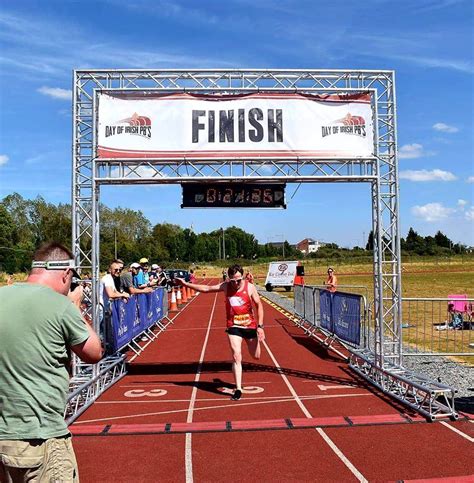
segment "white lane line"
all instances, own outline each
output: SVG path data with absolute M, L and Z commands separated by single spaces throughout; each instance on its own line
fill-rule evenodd
M 342 452 L 327 435 L 321 428 L 316 428 L 317 432 L 322 436 L 324 440 L 347 468 L 348 468 L 359 481 L 364 482 L 368 482 L 365 478 L 345 456 Z M 286 376 L 282 371 L 281 367 L 270 350 L 267 343 L 264 341 L 263 343 L 273 362 L 277 368 L 280 375 L 298 404 L 307 418 L 312 418 L 312 416 L 308 409 L 305 407 L 301 399 L 297 394 L 293 387 Z
M 328 445 L 360 482 L 366 482 L 368 481 L 357 469 L 345 456 L 342 452 L 337 446 L 321 428 L 316 428 L 316 430 L 321 436 Z
M 271 351 L 267 343 L 263 340 L 263 344 L 271 358 L 280 375 L 284 381 L 295 400 L 300 407 L 300 408 L 307 418 L 311 418 L 312 416 L 311 414 L 304 405 L 291 384 L 286 376 L 283 372 L 279 364 Z
M 137 418 L 168 414 L 188 412 L 188 409 L 180 409 L 178 410 L 174 410 L 144 413 L 102 418 L 83 420 L 74 422 L 74 425 L 76 425 L 99 422 L 107 422 L 130 418 Z M 194 408 L 194 412 L 226 408 L 229 409 L 246 406 L 253 406 L 267 404 L 281 403 L 290 402 L 294 403 L 294 399 L 291 397 L 284 399 L 273 399 L 261 401 L 256 401 L 248 403 L 242 402 L 237 405 L 234 403 L 229 402 L 224 405 L 199 407 L 200 408 Z M 309 400 L 338 398 L 345 397 L 369 397 L 373 395 L 365 393 L 363 394 L 331 395 L 302 397 L 301 399 Z
M 145 400 L 141 401 L 133 400 L 114 400 L 97 402 L 94 404 L 147 404 L 151 403 L 155 404 L 160 403 L 183 402 L 189 403 L 189 399 L 178 399 L 172 400 L 160 398 L 161 399 Z M 302 400 L 331 399 L 336 398 L 353 397 L 357 396 L 366 397 L 377 397 L 373 394 L 367 393 L 358 393 L 356 394 L 323 395 L 314 395 L 300 396 L 301 401 Z M 293 396 L 272 396 L 250 397 L 245 396 L 245 401 L 253 400 L 254 401 L 269 400 L 278 401 L 293 400 Z M 218 398 L 201 398 L 199 402 L 222 401 L 222 397 Z M 229 402 L 229 406 L 237 406 Z M 200 408 L 194 408 L 194 411 L 202 409 Z
M 452 426 L 446 422 L 444 421 L 440 421 L 440 423 L 452 431 L 458 434 L 472 443 L 473 441 L 474 443 L 474 438 L 465 433 L 458 429 Z
M 208 326 L 204 342 L 203 343 L 198 366 L 194 381 L 195 383 L 193 388 L 187 416 L 187 423 L 192 422 L 197 390 L 197 382 L 199 382 L 203 364 L 204 356 L 209 338 L 210 330 L 217 300 L 217 293 L 216 293 L 209 318 Z M 186 433 L 185 446 L 185 465 L 186 483 L 193 483 L 192 449 L 192 433 Z

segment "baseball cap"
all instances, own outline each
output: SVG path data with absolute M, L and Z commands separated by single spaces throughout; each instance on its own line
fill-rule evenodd
M 139 263 L 142 264 L 146 264 L 148 263 L 148 259 L 144 257 L 140 259 Z
M 156 270 L 160 268 L 159 265 L 155 264 L 152 264 L 151 267 L 153 270 Z
M 130 267 L 133 268 L 140 268 L 140 264 L 136 262 L 134 262 L 130 264 Z

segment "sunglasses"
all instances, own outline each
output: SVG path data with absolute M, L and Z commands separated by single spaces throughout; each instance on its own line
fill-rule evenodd
M 120 268 L 116 268 L 118 269 L 114 269 L 114 272 L 120 272 L 124 269 Z
M 236 283 L 240 283 L 243 279 L 244 278 L 240 278 L 238 279 L 230 279 L 230 282 Z

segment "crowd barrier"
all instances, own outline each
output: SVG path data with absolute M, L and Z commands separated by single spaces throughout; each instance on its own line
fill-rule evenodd
M 147 333 L 150 328 L 155 325 L 160 324 L 161 320 L 168 315 L 168 296 L 165 288 L 157 288 L 152 293 L 132 295 L 125 301 L 122 299 L 117 299 L 113 301 L 108 300 L 104 293 L 105 319 L 105 326 L 108 345 L 108 352 L 115 353 L 128 346 L 135 338 Z
M 310 329 L 321 329 L 330 336 L 334 337 L 352 347 L 359 348 L 366 345 L 366 336 L 367 306 L 365 296 L 338 291 L 334 293 L 324 289 L 310 286 L 304 286 L 296 285 L 294 289 L 294 301 L 295 313 L 300 319 L 308 324 Z

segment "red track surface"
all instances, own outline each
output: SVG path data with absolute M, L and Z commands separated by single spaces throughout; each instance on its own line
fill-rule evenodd
M 173 324 L 137 358 L 131 362 L 129 374 L 111 388 L 71 426 L 82 482 L 209 481 L 393 481 L 407 480 L 474 481 L 474 421 L 464 418 L 455 422 L 429 423 L 370 388 L 350 371 L 346 363 L 308 338 L 275 308 L 265 304 L 266 343 L 260 361 L 253 361 L 244 348 L 244 396 L 239 402 L 229 401 L 233 378 L 231 373 L 230 352 L 224 330 L 224 294 L 199 294 L 177 314 Z

